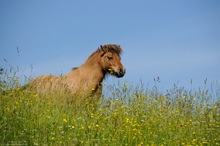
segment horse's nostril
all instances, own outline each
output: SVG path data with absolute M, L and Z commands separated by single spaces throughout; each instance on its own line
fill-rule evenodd
M 120 75 L 125 74 L 125 70 L 122 68 L 120 68 L 119 73 L 122 74 Z

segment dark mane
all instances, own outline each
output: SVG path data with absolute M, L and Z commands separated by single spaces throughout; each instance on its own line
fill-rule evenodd
M 108 44 L 103 46 L 102 45 L 94 52 L 88 57 L 90 58 L 95 54 L 101 52 L 99 51 L 110 52 L 114 54 L 117 54 L 118 56 L 122 56 L 120 55 L 124 52 L 123 51 L 120 46 L 121 45 L 112 44 Z
M 73 67 L 72 70 L 74 70 L 78 69 L 78 67 Z
M 106 44 L 108 45 L 100 46 L 101 47 L 97 49 L 99 50 L 103 50 L 102 49 L 106 52 L 109 52 L 117 54 L 119 57 L 123 52 L 123 51 L 120 46 L 121 45 L 111 44 Z

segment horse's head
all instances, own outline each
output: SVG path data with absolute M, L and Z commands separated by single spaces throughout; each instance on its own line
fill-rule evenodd
M 121 58 L 120 56 L 122 52 L 122 48 L 121 50 L 120 46 L 112 44 L 107 45 L 101 46 L 100 45 L 100 49 L 99 49 L 101 56 L 102 59 L 101 60 L 102 66 L 104 71 L 116 76 L 117 77 L 119 78 L 124 76 L 126 71 L 126 70 L 123 66 L 121 62 Z

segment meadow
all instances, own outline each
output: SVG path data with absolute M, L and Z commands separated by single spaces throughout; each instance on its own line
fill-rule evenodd
M 20 81 L 17 76 L 8 77 L 7 82 L 1 82 L 0 103 L 0 145 L 69 145 L 101 146 L 105 145 L 120 146 L 151 146 L 190 145 L 207 146 L 220 145 L 220 98 L 218 93 L 214 99 L 209 90 L 186 90 L 183 88 L 175 86 L 164 93 L 159 90 L 156 86 L 150 89 L 143 85 L 135 86 L 130 85 L 125 82 L 115 86 L 110 86 L 106 87 L 102 97 L 98 103 L 91 102 L 91 98 L 82 99 L 78 96 L 74 103 L 70 96 L 64 93 L 58 93 L 46 96 L 41 96 L 31 91 L 21 89 Z M 11 89 L 4 92 L 5 89 Z

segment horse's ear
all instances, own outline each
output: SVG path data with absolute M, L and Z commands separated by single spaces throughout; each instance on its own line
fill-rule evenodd
M 101 52 L 102 50 L 103 52 L 101 55 L 102 58 L 106 52 L 103 48 L 103 47 L 104 46 L 100 45 Z
M 104 52 L 106 52 L 103 48 L 102 44 L 101 46 L 100 44 L 100 49 Z

